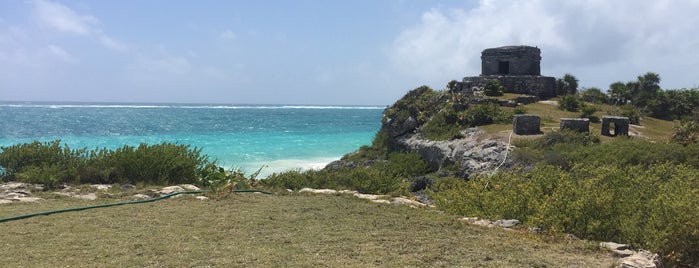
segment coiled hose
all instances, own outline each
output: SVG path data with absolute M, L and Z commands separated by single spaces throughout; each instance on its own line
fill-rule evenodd
M 64 209 L 41 212 L 22 215 L 4 218 L 0 218 L 0 223 L 10 221 L 29 218 L 35 216 L 48 215 L 67 212 L 78 211 L 97 208 L 109 207 L 125 205 L 132 204 L 136 204 L 147 203 L 165 199 L 178 195 L 183 194 L 200 194 L 208 191 L 200 190 L 198 191 L 193 191 L 175 192 L 162 196 L 150 199 L 132 201 L 113 203 L 96 205 L 80 207 Z M 237 193 L 261 193 L 271 195 L 272 193 L 259 190 L 232 190 L 232 192 Z

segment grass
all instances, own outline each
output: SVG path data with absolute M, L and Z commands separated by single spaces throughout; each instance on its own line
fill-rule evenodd
M 303 267 L 316 266 L 335 267 L 339 266 L 384 267 L 408 266 L 523 267 L 610 267 L 616 262 L 609 254 L 599 251 L 592 242 L 560 240 L 553 241 L 541 236 L 515 231 L 509 231 L 473 226 L 455 218 L 430 210 L 372 203 L 347 196 L 238 194 L 219 200 L 200 201 L 188 196 L 146 204 L 124 206 L 58 214 L 2 223 L 2 234 L 0 256 L 5 266 L 117 266 L 122 267 L 145 266 L 222 266 Z M 35 203 L 14 203 L 0 206 L 0 217 L 113 201 L 82 201 L 66 198 L 58 198 Z
M 560 125 L 560 118 L 579 118 L 580 112 L 569 112 L 558 109 L 557 105 L 538 102 L 526 105 L 527 114 L 535 114 L 541 116 L 541 130 L 544 134 L 559 129 Z M 654 142 L 667 142 L 674 132 L 675 122 L 648 117 L 641 118 L 640 126 L 635 125 L 631 125 L 629 131 L 635 133 L 639 136 Z M 478 127 L 497 138 L 506 140 L 512 128 L 512 124 L 493 124 Z M 601 119 L 602 117 L 607 115 L 607 111 L 612 110 L 614 106 L 606 105 L 598 105 L 600 109 L 594 115 Z M 590 133 L 599 135 L 601 131 L 601 123 L 594 123 L 590 122 Z M 613 140 L 616 138 L 602 136 L 600 141 L 605 142 Z M 529 139 L 539 137 L 539 135 L 533 135 L 531 136 L 522 136 L 516 137 L 522 139 Z M 512 108 L 502 108 L 508 110 Z

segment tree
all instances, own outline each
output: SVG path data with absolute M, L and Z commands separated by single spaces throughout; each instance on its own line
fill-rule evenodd
M 601 91 L 601 89 L 594 87 L 590 87 L 592 88 L 587 88 L 582 90 L 581 95 L 582 99 L 587 102 L 596 103 L 598 104 L 607 103 L 609 98 L 605 93 Z
M 649 72 L 638 77 L 636 82 L 630 82 L 627 86 L 631 92 L 632 98 L 632 104 L 637 107 L 642 108 L 646 107 L 651 101 L 656 98 L 661 90 L 659 85 L 660 81 L 660 77 L 658 73 Z
M 574 76 L 571 74 L 567 73 L 561 78 L 557 79 L 556 84 L 556 95 L 560 96 L 563 95 L 573 94 L 577 94 L 578 84 L 579 80 Z
M 611 84 L 608 91 L 610 95 L 610 104 L 617 105 L 623 105 L 627 103 L 631 98 L 631 93 L 626 84 L 622 82 L 618 81 Z

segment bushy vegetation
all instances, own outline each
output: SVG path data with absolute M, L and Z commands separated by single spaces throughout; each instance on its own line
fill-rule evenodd
M 489 81 L 488 81 L 484 87 L 484 94 L 487 96 L 503 96 L 504 94 L 504 88 L 500 83 L 498 80 L 494 79 Z
M 560 99 L 558 108 L 562 110 L 573 112 L 577 112 L 581 107 L 583 104 L 582 100 L 576 95 L 570 94 L 568 95 L 563 95 Z
M 114 150 L 102 149 L 72 149 L 67 145 L 61 145 L 60 140 L 42 143 L 37 141 L 31 143 L 21 144 L 0 148 L 0 166 L 3 170 L 2 179 L 6 181 L 15 180 L 31 183 L 37 183 L 52 187 L 62 184 L 101 183 L 124 183 L 167 184 L 196 183 L 199 176 L 203 169 L 212 164 L 206 155 L 201 155 L 201 149 L 179 144 L 165 143 L 154 145 L 141 144 L 137 147 L 125 146 Z
M 399 195 L 407 194 L 409 184 L 407 179 L 416 176 L 422 175 L 428 172 L 428 165 L 415 153 L 392 153 L 386 161 L 377 161 L 374 165 L 368 166 L 350 168 L 340 167 L 330 169 L 299 171 L 289 171 L 277 174 L 273 174 L 263 181 L 265 185 L 271 187 L 298 190 L 305 187 L 318 188 L 343 189 L 352 189 L 364 193 L 386 194 Z
M 458 111 L 451 106 L 448 105 L 431 118 L 420 130 L 420 131 L 425 138 L 433 140 L 445 140 L 457 138 L 461 138 L 460 131 L 465 128 L 477 126 L 481 126 L 496 123 L 510 123 L 512 120 L 512 113 L 504 110 L 495 104 L 490 104 L 486 103 L 472 106 L 468 109 L 462 111 Z
M 556 132 L 545 135 L 542 139 L 517 143 L 518 149 L 512 154 L 522 165 L 523 169 L 502 172 L 490 177 L 482 176 L 466 181 L 455 178 L 442 179 L 433 187 L 431 195 L 439 208 L 454 214 L 483 217 L 492 219 L 515 218 L 522 220 L 526 225 L 541 227 L 551 233 L 570 233 L 589 239 L 627 243 L 662 254 L 672 264 L 699 264 L 699 220 L 699 160 L 699 148 L 674 144 L 664 144 L 628 139 L 601 144 L 595 136 L 565 132 Z
M 384 120 L 389 118 L 393 119 L 394 123 L 399 124 L 403 123 L 410 118 L 412 118 L 418 122 L 418 124 L 422 124 L 438 111 L 444 101 L 443 97 L 445 97 L 444 92 L 436 91 L 426 86 L 422 86 L 408 92 L 404 97 L 399 100 L 390 107 L 385 110 L 384 115 Z

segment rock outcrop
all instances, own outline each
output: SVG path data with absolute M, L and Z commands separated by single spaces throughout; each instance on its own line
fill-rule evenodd
M 459 139 L 440 141 L 435 141 L 424 139 L 419 135 L 406 135 L 395 138 L 395 143 L 399 146 L 402 151 L 413 151 L 418 153 L 430 166 L 433 170 L 437 170 L 448 167 L 457 169 L 457 175 L 461 177 L 468 177 L 472 175 L 491 172 L 504 160 L 507 149 L 507 144 L 487 137 L 485 132 L 477 128 L 470 128 L 460 131 L 463 137 Z

